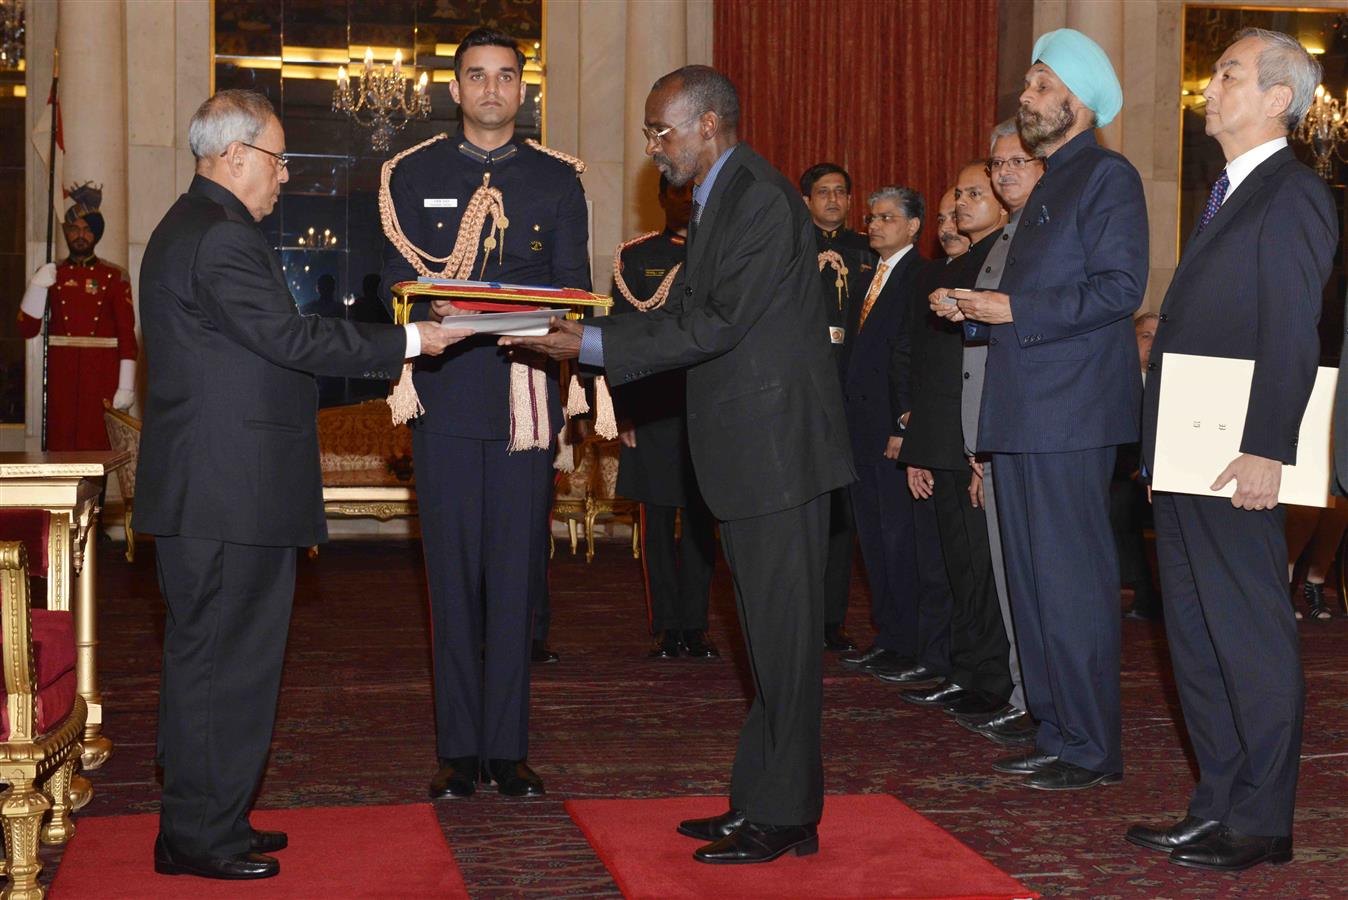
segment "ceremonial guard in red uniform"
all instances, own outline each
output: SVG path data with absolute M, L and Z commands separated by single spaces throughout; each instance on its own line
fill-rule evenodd
M 137 350 L 131 284 L 125 271 L 97 258 L 93 252 L 105 229 L 100 211 L 101 189 L 88 183 L 69 189 L 74 203 L 64 216 L 63 231 L 70 254 L 64 262 L 44 264 L 35 273 L 24 296 L 19 313 L 20 332 L 26 339 L 39 335 L 48 300 L 52 301 L 49 337 L 47 405 L 47 448 L 54 451 L 108 449 L 109 443 L 103 421 L 102 404 L 106 398 L 118 409 L 129 409 L 133 403 Z

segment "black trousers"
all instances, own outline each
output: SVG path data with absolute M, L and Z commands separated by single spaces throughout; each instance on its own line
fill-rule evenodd
M 731 780 L 731 804 L 755 823 L 775 825 L 797 825 L 818 822 L 823 808 L 823 777 L 821 747 L 823 589 L 830 496 L 825 493 L 800 506 L 762 516 L 721 522 L 722 545 L 733 577 L 738 611 L 746 644 L 755 695 L 740 734 Z
M 1010 597 L 1029 712 L 1040 722 L 1036 743 L 1039 751 L 1083 768 L 1103 772 L 1122 772 L 1120 693 L 1120 597 L 1117 556 L 1109 520 L 1109 485 L 1114 463 L 1114 446 L 1073 452 L 994 455 L 998 509 Z
M 531 608 L 540 578 L 546 578 L 546 535 L 538 523 L 549 515 L 551 453 L 540 450 L 507 452 L 507 443 L 414 431 L 413 445 L 423 546 L 430 596 L 437 744 L 440 759 L 475 755 L 487 759 L 521 759 L 527 757 Z
M 933 499 L 942 548 L 954 602 L 950 622 L 950 680 L 967 690 L 977 690 L 1004 701 L 1010 697 L 1012 686 L 1008 658 L 1009 645 L 997 594 L 984 509 L 973 507 L 968 494 L 973 472 L 969 466 L 956 470 L 933 469 L 934 488 Z
M 530 563 L 533 582 L 530 592 L 530 603 L 532 611 L 532 622 L 531 635 L 533 640 L 546 643 L 550 632 L 551 610 L 549 576 L 549 560 L 551 547 L 552 509 L 556 483 L 555 471 L 550 467 L 540 475 L 545 484 L 539 489 L 545 491 L 547 512 L 542 516 L 539 526 L 542 532 L 541 541 L 534 547 L 534 552 L 542 557 Z
M 159 727 L 160 760 L 164 768 L 160 832 L 173 851 L 189 856 L 225 856 L 247 851 L 250 839 L 249 810 L 263 774 L 272 736 L 295 583 L 296 548 L 253 546 L 178 536 L 159 536 L 156 542 L 157 569 L 166 612 Z
M 651 632 L 656 635 L 665 630 L 703 630 L 707 629 L 709 591 L 715 563 L 715 521 L 700 495 L 695 490 L 687 506 L 683 508 L 681 538 L 676 541 L 675 530 L 677 507 L 643 503 L 641 508 L 642 550 Z
M 905 470 L 895 462 L 883 460 L 881 465 L 857 465 L 859 480 L 850 485 L 858 537 L 872 598 L 872 618 L 877 630 L 876 645 L 913 658 L 917 652 L 917 633 L 916 567 L 913 526 L 913 500 L 908 490 Z
M 951 659 L 951 619 L 954 603 L 950 580 L 941 543 L 935 505 L 929 500 L 913 500 L 912 505 L 914 529 L 916 584 L 916 637 L 914 659 L 942 676 L 950 675 Z
M 856 532 L 854 517 L 849 488 L 843 487 L 830 492 L 830 514 L 825 584 L 825 625 L 842 625 L 845 621 L 849 602 Z
M 1134 610 L 1149 615 L 1161 615 L 1161 599 L 1154 587 L 1152 569 L 1146 550 L 1144 532 L 1150 512 L 1146 495 L 1146 488 L 1129 478 L 1115 477 L 1110 486 L 1110 517 L 1119 558 L 1121 583 L 1125 586 L 1132 586 L 1134 593 Z
M 1269 836 L 1291 835 L 1304 713 L 1304 686 L 1294 612 L 1287 600 L 1284 509 L 1250 511 L 1233 508 L 1228 499 L 1158 493 L 1153 498 L 1158 560 L 1162 585 L 1167 638 L 1185 722 L 1201 772 L 1188 809 L 1192 815 L 1219 821 L 1242 833 Z

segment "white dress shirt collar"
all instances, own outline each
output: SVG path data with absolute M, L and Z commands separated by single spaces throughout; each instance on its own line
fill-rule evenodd
M 1223 199 L 1223 205 L 1253 170 L 1275 153 L 1288 145 L 1288 139 L 1284 136 L 1263 143 L 1243 153 L 1228 163 L 1225 170 L 1230 184 Z

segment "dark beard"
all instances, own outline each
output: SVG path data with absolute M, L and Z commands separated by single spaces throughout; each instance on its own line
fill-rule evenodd
M 1063 139 L 1075 124 L 1075 116 L 1068 101 L 1064 100 L 1056 115 L 1043 115 L 1032 112 L 1023 106 L 1017 111 L 1017 124 L 1022 142 L 1031 153 L 1036 153 L 1040 148 L 1055 145 Z

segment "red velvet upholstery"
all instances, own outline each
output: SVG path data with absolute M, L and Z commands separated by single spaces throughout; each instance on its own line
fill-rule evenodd
M 22 541 L 25 545 L 28 562 L 28 572 L 31 577 L 46 578 L 48 569 L 48 545 L 50 521 L 50 514 L 46 509 L 0 508 L 0 540 L 11 541 Z
M 34 609 L 32 613 L 33 639 L 38 692 L 38 730 L 43 733 L 62 721 L 71 711 L 76 693 L 75 661 L 76 653 L 72 612 Z M 8 740 L 10 727 L 5 686 L 0 680 L 0 740 Z

